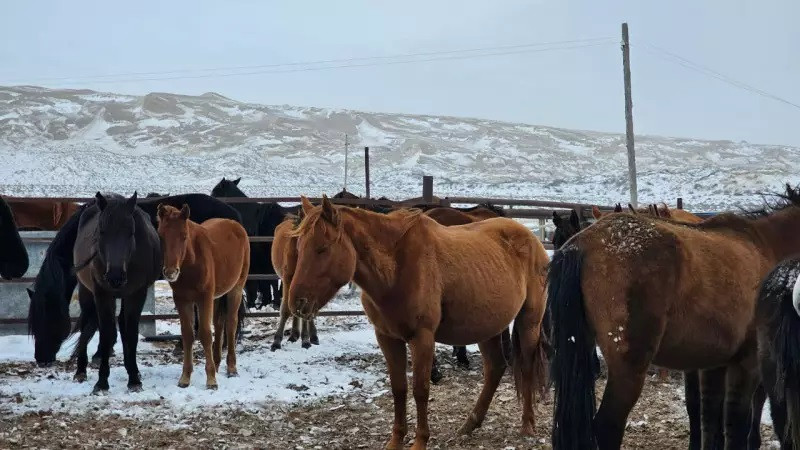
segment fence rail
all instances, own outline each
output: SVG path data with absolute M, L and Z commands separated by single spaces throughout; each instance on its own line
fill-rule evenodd
M 553 249 L 552 243 L 546 241 L 544 231 L 547 220 L 552 220 L 553 210 L 575 210 L 584 218 L 591 218 L 591 210 L 594 205 L 568 202 L 505 198 L 457 197 L 435 198 L 432 192 L 432 177 L 423 177 L 423 197 L 398 201 L 363 198 L 354 199 L 330 198 L 333 203 L 344 205 L 374 207 L 398 207 L 423 206 L 427 207 L 448 206 L 455 204 L 491 204 L 502 207 L 507 217 L 523 219 L 534 219 L 539 221 L 539 237 L 546 249 Z M 263 203 L 301 203 L 301 197 L 217 197 L 220 201 L 230 204 L 258 202 Z M 18 201 L 51 201 L 85 203 L 94 200 L 94 197 L 6 197 Z M 319 316 L 360 316 L 365 314 L 362 310 L 355 311 L 320 311 Z M 179 318 L 178 314 L 143 314 L 141 319 L 158 320 L 171 320 Z M 247 280 L 272 281 L 280 279 L 276 274 L 250 274 Z M 277 311 L 248 313 L 248 317 L 265 318 L 277 318 L 281 314 Z M 0 324 L 22 324 L 27 322 L 27 318 L 0 318 Z M 268 243 L 273 241 L 273 236 L 250 236 L 249 241 L 255 243 Z M 8 281 L 0 279 L 0 283 L 32 283 L 36 278 L 27 277 Z M 52 240 L 47 238 L 23 238 L 25 242 L 46 243 Z M 152 202 L 164 197 L 140 197 L 139 202 Z M 611 211 L 614 207 L 602 205 L 595 205 L 602 211 Z M 316 203 L 323 199 L 316 197 L 307 197 L 310 201 Z M 697 213 L 702 217 L 708 217 L 716 213 Z M 682 199 L 678 199 L 679 209 L 682 205 Z M 157 335 L 156 339 L 166 337 Z M 76 321 L 77 317 L 70 320 Z

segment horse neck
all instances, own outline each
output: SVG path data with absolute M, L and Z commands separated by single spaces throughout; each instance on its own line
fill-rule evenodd
M 797 232 L 800 227 L 800 207 L 791 206 L 782 210 L 757 220 L 756 225 L 764 242 L 765 247 L 771 252 L 775 263 L 784 259 L 790 255 L 800 252 L 800 236 Z
M 392 288 L 396 281 L 397 264 L 395 256 L 397 243 L 403 236 L 409 228 L 408 219 L 404 220 L 356 208 L 339 208 L 344 234 L 350 239 L 356 253 L 357 262 L 353 280 L 374 299 L 381 298 L 386 291 Z
M 209 240 L 204 228 L 195 222 L 188 220 L 188 233 L 187 246 L 183 261 L 181 262 L 181 266 L 193 266 L 197 264 L 201 252 L 202 240 Z

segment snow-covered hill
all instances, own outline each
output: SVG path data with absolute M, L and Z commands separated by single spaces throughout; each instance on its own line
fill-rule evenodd
M 0 193 L 11 195 L 92 195 L 97 189 L 122 192 L 208 192 L 220 177 L 243 177 L 242 187 L 252 196 L 264 196 L 333 193 L 342 188 L 345 133 L 351 141 L 349 190 L 363 195 L 363 146 L 370 146 L 372 196 L 408 197 L 421 195 L 421 175 L 434 175 L 436 194 L 531 198 L 610 204 L 628 198 L 625 135 L 464 118 L 423 116 L 302 107 L 260 105 L 238 102 L 213 93 L 198 96 L 152 93 L 141 97 L 82 90 L 53 90 L 36 87 L 0 87 Z M 800 148 L 647 136 L 636 136 L 640 201 L 669 201 L 681 195 L 690 209 L 705 210 L 730 208 L 760 201 L 758 192 L 779 189 L 785 181 L 799 182 Z

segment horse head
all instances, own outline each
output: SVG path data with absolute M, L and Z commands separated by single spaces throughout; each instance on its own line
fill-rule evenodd
M 322 307 L 335 296 L 339 289 L 353 278 L 356 268 L 356 254 L 353 244 L 343 231 L 342 220 L 339 207 L 334 206 L 324 194 L 321 206 L 313 206 L 306 197 L 302 197 L 302 206 L 304 217 L 300 224 L 291 234 L 297 238 L 297 265 L 291 282 L 288 306 L 291 312 L 296 316 L 307 319 L 313 318 Z
M 184 204 L 180 210 L 168 205 L 158 204 L 158 233 L 161 239 L 163 254 L 163 274 L 165 279 L 169 282 L 176 282 L 180 274 L 180 269 L 186 254 L 189 237 L 189 227 L 188 222 L 190 214 L 190 210 L 188 205 Z
M 96 239 L 96 256 L 104 269 L 103 277 L 110 287 L 114 289 L 121 289 L 127 282 L 127 267 L 135 250 L 136 242 L 135 235 L 136 231 L 134 213 L 136 209 L 137 193 L 128 199 L 107 199 L 99 191 L 96 195 L 96 204 L 100 211 L 98 219 Z

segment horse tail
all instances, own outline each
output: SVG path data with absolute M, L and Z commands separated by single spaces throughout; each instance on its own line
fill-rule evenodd
M 554 352 L 551 369 L 551 374 L 555 389 L 555 401 L 552 436 L 552 447 L 560 449 L 587 449 L 596 448 L 593 427 L 593 418 L 595 410 L 595 382 L 598 370 L 595 337 L 585 315 L 584 297 L 581 286 L 582 252 L 576 246 L 570 246 L 555 253 L 548 274 L 548 303 L 551 309 L 552 319 L 552 343 Z
M 800 299 L 800 273 L 796 259 L 776 267 L 763 283 L 759 296 L 758 306 L 760 335 L 767 337 L 760 343 L 767 348 L 762 354 L 774 359 L 766 362 L 774 367 L 775 386 L 764 386 L 769 390 L 776 396 L 776 403 L 785 403 L 787 410 L 786 436 L 779 436 L 783 440 L 793 442 L 794 448 L 800 448 L 800 304 L 796 304 Z M 793 272 L 797 279 L 792 282 L 785 278 L 791 276 Z M 762 368 L 766 365 L 762 355 Z M 786 270 L 788 263 L 793 270 Z M 787 287 L 793 285 L 793 290 Z

